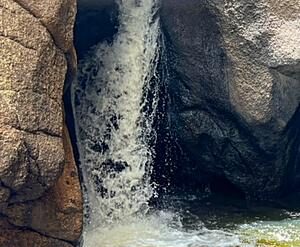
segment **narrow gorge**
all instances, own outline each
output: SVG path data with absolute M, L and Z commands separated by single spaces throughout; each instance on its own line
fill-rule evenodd
M 33 0 L 0 0 L 0 183 L 0 247 L 251 247 L 300 247 L 300 241 L 300 64 L 300 10 L 298 0 L 279 2 L 268 0 L 210 0 L 60 0 L 40 2 Z

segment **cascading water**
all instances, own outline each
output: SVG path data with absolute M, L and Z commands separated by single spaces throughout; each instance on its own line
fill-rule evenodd
M 185 226 L 182 219 L 189 214 L 190 210 L 168 207 L 166 211 L 159 210 L 149 212 L 149 199 L 155 195 L 155 187 L 151 180 L 151 175 L 155 154 L 153 149 L 156 139 L 156 135 L 153 125 L 157 112 L 160 83 L 158 74 L 158 65 L 162 46 L 158 15 L 158 0 L 117 0 L 119 12 L 119 21 L 118 32 L 111 43 L 103 42 L 92 48 L 89 53 L 79 64 L 78 77 L 72 88 L 72 96 L 77 143 L 79 152 L 85 199 L 85 223 L 83 237 L 83 247 L 90 247 L 222 247 L 255 246 L 251 241 L 242 244 L 238 235 L 218 230 L 207 230 L 196 216 L 190 226 Z
M 121 220 L 132 215 L 148 209 L 148 200 L 154 195 L 154 185 L 150 183 L 150 178 L 153 156 L 153 151 L 149 144 L 155 137 L 155 133 L 152 128 L 153 120 L 157 104 L 158 86 L 151 87 L 151 101 L 146 101 L 150 88 L 150 81 L 154 81 L 159 49 L 159 26 L 158 19 L 154 17 L 157 10 L 157 2 L 152 0 L 128 0 L 124 1 L 120 0 L 118 4 L 119 10 L 119 30 L 112 44 L 104 43 L 97 45 L 92 51 L 90 55 L 80 63 L 78 79 L 73 88 L 73 100 L 75 112 L 76 131 L 86 196 L 85 200 L 88 217 L 88 223 L 86 227 L 86 232 L 99 226 Z

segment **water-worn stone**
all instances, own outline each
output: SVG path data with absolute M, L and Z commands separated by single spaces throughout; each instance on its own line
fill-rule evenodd
M 215 178 L 227 180 L 252 198 L 267 198 L 281 195 L 296 188 L 300 183 L 300 168 L 299 153 L 300 135 L 299 131 L 300 73 L 300 6 L 298 0 L 280 1 L 261 0 L 207 1 L 197 1 L 163 0 L 161 13 L 163 30 L 165 35 L 169 68 L 169 88 L 171 96 L 170 112 L 172 128 L 184 153 L 191 159 L 189 163 L 182 162 L 177 173 L 179 181 L 189 181 L 196 186 L 207 183 L 212 185 L 218 183 Z
M 76 62 L 73 44 L 73 27 L 75 18 L 76 6 L 76 0 L 56 1 L 40 1 L 2 0 L 0 4 L 0 147 L 0 215 L 6 215 L 6 220 L 12 224 L 9 229 L 0 228 L 0 246 L 71 246 L 62 240 L 75 242 L 80 236 L 82 225 L 82 201 L 79 180 L 68 134 L 63 128 L 63 105 L 62 101 L 65 78 L 73 73 Z M 13 226 L 23 226 L 21 230 Z M 53 239 L 44 236 L 54 237 Z

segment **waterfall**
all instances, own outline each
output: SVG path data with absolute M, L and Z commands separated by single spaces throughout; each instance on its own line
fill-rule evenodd
M 159 0 L 116 0 L 118 5 L 118 31 L 111 42 L 102 42 L 91 49 L 84 59 L 79 62 L 77 79 L 72 86 L 72 99 L 76 136 L 82 176 L 85 206 L 85 222 L 82 239 L 83 247 L 160 247 L 171 246 L 178 247 L 199 246 L 222 247 L 252 246 L 256 245 L 242 245 L 238 236 L 223 231 L 206 229 L 197 217 L 194 223 L 190 218 L 189 208 L 173 208 L 167 199 L 168 207 L 165 209 L 154 209 L 149 212 L 149 199 L 156 195 L 155 185 L 151 180 L 152 168 L 155 156 L 154 147 L 160 142 L 156 141 L 157 135 L 153 127 L 160 118 L 159 100 L 160 90 L 164 82 L 160 65 L 166 61 L 159 60 L 164 46 L 162 41 L 157 13 Z M 183 223 L 191 222 L 191 226 L 187 228 Z
M 156 16 L 157 0 L 118 0 L 119 16 L 119 23 L 118 32 L 114 38 L 112 44 L 104 42 L 99 44 L 92 49 L 88 56 L 79 63 L 78 77 L 72 88 L 73 108 L 74 109 L 76 134 L 85 191 L 85 199 L 87 219 L 85 232 L 90 231 L 102 225 L 107 225 L 113 222 L 123 220 L 139 212 L 145 213 L 148 209 L 148 202 L 155 192 L 155 186 L 151 183 L 150 178 L 154 153 L 150 143 L 155 141 L 155 132 L 152 127 L 158 100 L 158 81 L 155 74 L 159 52 L 159 22 Z

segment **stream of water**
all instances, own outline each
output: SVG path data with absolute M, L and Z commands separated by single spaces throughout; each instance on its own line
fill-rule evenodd
M 118 2 L 119 12 L 119 22 L 118 33 L 111 44 L 102 42 L 92 49 L 90 53 L 79 65 L 78 81 L 73 85 L 73 106 L 75 110 L 76 134 L 78 142 L 79 152 L 85 190 L 86 225 L 84 233 L 84 241 L 88 243 L 90 234 L 94 230 L 124 220 L 138 213 L 144 214 L 149 210 L 148 201 L 154 194 L 155 185 L 150 181 L 154 154 L 150 142 L 155 142 L 156 135 L 152 127 L 158 100 L 158 86 L 150 87 L 150 81 L 154 81 L 159 49 L 159 19 L 154 17 L 157 11 L 157 2 L 152 0 L 144 0 L 140 1 L 132 0 L 120 1 Z M 147 96 L 151 88 L 151 101 Z
M 155 153 L 150 143 L 154 144 L 157 136 L 153 127 L 158 101 L 159 78 L 156 74 L 161 46 L 161 38 L 158 14 L 158 2 L 154 0 L 118 0 L 119 16 L 119 23 L 118 32 L 115 36 L 112 43 L 101 43 L 95 46 L 79 64 L 78 80 L 73 84 L 72 93 L 77 143 L 80 159 L 80 166 L 83 177 L 85 200 L 85 223 L 82 243 L 84 247 L 211 247 L 264 246 L 300 246 L 299 220 L 288 217 L 281 221 L 260 221 L 238 222 L 229 227 L 225 223 L 220 227 L 208 225 L 202 220 L 203 214 L 191 213 L 184 203 L 155 210 L 149 208 L 149 200 L 156 196 L 155 189 L 156 185 L 151 182 L 151 175 Z M 222 222 L 221 218 L 213 217 L 213 222 Z M 170 198 L 164 204 L 174 205 Z M 235 222 L 233 218 L 225 222 Z M 286 243 L 291 245 L 282 245 Z

